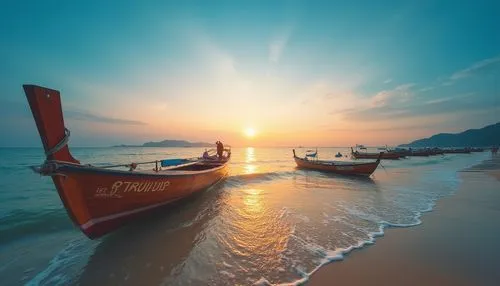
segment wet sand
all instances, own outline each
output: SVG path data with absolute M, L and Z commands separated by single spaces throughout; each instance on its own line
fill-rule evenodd
M 498 271 L 498 259 L 500 255 L 500 155 L 460 173 L 462 181 L 456 194 L 439 200 L 433 211 L 422 215 L 422 224 L 415 227 L 386 229 L 384 237 L 379 238 L 373 246 L 351 252 L 343 261 L 329 264 L 323 267 L 311 276 L 308 285 L 318 286 L 323 285 L 500 285 L 500 271 Z

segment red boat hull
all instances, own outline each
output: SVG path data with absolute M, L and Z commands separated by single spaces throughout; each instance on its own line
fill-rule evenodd
M 146 173 L 99 169 L 82 166 L 75 166 L 67 165 L 59 168 L 58 173 L 65 176 L 54 176 L 54 181 L 62 201 L 73 220 L 86 235 L 91 238 L 96 238 L 114 230 L 133 218 L 206 189 L 226 176 L 227 170 L 225 163 L 218 167 L 203 172 L 183 171 L 163 171 Z
M 339 164 L 331 163 L 324 161 L 311 161 L 300 158 L 293 156 L 298 168 L 308 169 L 339 174 L 346 175 L 354 175 L 369 176 L 375 171 L 379 164 L 380 160 L 373 162 L 365 163 Z
M 36 171 L 44 175 L 51 176 L 62 202 L 73 222 L 90 238 L 97 238 L 114 230 L 133 218 L 208 188 L 226 176 L 227 172 L 227 164 L 231 154 L 216 161 L 200 161 L 187 164 L 161 171 L 158 167 L 152 171 L 125 171 L 94 167 L 89 165 L 83 165 L 71 156 L 69 149 L 66 144 L 69 137 L 69 131 L 65 129 L 61 106 L 60 95 L 58 91 L 31 85 L 25 85 L 24 89 L 29 103 L 47 156 L 47 161 Z

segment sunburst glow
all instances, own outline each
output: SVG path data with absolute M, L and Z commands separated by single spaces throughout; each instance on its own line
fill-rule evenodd
M 249 138 L 253 138 L 256 134 L 256 133 L 255 129 L 251 128 L 246 128 L 244 131 L 245 136 Z

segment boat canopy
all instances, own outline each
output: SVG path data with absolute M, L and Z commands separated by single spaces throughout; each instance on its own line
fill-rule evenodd
M 307 150 L 306 155 L 304 156 L 309 157 L 316 157 L 317 155 L 317 149 L 316 151 L 312 150 Z

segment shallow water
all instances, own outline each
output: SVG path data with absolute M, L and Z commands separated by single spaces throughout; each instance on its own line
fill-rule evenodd
M 72 225 L 49 178 L 37 176 L 27 168 L 43 162 L 41 149 L 0 149 L 0 277 L 3 285 L 30 284 L 34 285 L 75 284 L 87 285 L 104 284 L 136 285 L 141 284 L 196 285 L 272 284 L 305 282 L 309 275 L 323 264 L 340 259 L 348 251 L 374 242 L 375 237 L 382 235 L 385 227 L 406 227 L 419 225 L 422 212 L 431 210 L 438 198 L 455 193 L 459 182 L 458 171 L 476 164 L 489 157 L 489 153 L 457 154 L 429 157 L 417 157 L 395 161 L 384 161 L 371 178 L 354 178 L 295 169 L 290 148 L 234 148 L 228 176 L 225 181 L 194 197 L 156 212 L 146 219 L 142 219 L 98 240 L 90 241 Z M 171 158 L 199 156 L 203 150 L 198 148 L 74 148 L 71 153 L 83 163 L 100 163 L 113 164 Z M 328 159 L 338 152 L 348 154 L 348 148 L 319 148 L 320 159 Z M 301 155 L 306 150 L 297 150 Z

